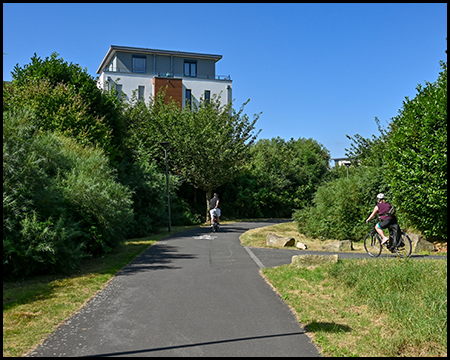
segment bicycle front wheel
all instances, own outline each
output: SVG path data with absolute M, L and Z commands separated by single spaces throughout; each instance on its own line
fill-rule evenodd
M 372 257 L 377 257 L 381 254 L 382 248 L 381 241 L 378 235 L 376 234 L 374 235 L 370 233 L 364 238 L 364 246 L 367 253 Z
M 395 251 L 397 255 L 401 258 L 405 258 L 410 257 L 410 256 L 412 252 L 412 243 L 408 235 L 407 234 L 402 232 L 401 238 L 401 242 L 399 246 L 395 248 Z

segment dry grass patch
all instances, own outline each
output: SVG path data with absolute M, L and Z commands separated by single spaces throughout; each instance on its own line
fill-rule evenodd
M 285 237 L 291 237 L 295 238 L 296 242 L 301 242 L 307 245 L 307 250 L 314 251 L 324 251 L 323 246 L 330 243 L 338 241 L 334 239 L 327 239 L 325 240 L 309 238 L 304 235 L 299 233 L 295 222 L 288 222 L 265 227 L 262 228 L 252 229 L 246 232 L 240 236 L 240 240 L 243 246 L 248 246 L 264 248 L 276 248 L 276 246 L 272 246 L 266 245 L 266 240 L 268 232 L 272 232 Z M 355 249 L 351 252 L 357 252 L 366 253 L 362 240 L 357 242 L 353 242 L 353 247 Z M 284 247 L 284 249 L 297 249 L 294 245 L 293 247 Z
M 446 291 L 446 263 L 439 260 L 417 260 L 409 262 L 388 261 L 342 260 L 335 264 L 328 264 L 311 269 L 299 268 L 290 264 L 272 268 L 263 268 L 260 273 L 290 307 L 313 341 L 318 347 L 323 356 L 397 357 L 402 356 L 447 356 L 446 326 L 446 312 L 438 314 L 430 308 L 423 313 L 415 311 L 430 294 L 435 294 L 435 302 L 441 301 Z M 355 269 L 360 269 L 367 283 L 370 279 L 384 279 L 394 288 L 391 294 L 384 295 L 383 284 L 375 281 L 361 294 L 361 288 L 348 286 L 345 273 L 349 271 L 354 273 Z M 420 334 L 407 318 L 398 318 L 398 313 L 419 318 L 419 327 L 431 330 Z M 417 277 L 405 276 L 405 281 L 395 273 L 406 272 L 419 275 Z M 445 324 L 442 330 L 430 324 L 440 323 L 442 318 Z M 402 308 L 398 309 L 397 299 L 399 295 L 403 299 Z M 422 283 L 429 284 L 430 288 L 425 294 Z M 372 299 L 377 299 L 381 292 L 383 304 Z M 430 268 L 435 268 L 429 274 L 420 272 Z M 394 284 L 403 290 L 396 291 Z M 349 276 L 356 276 L 362 280 L 356 273 Z

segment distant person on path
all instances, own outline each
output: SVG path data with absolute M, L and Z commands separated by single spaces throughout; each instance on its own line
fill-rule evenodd
M 381 193 L 377 195 L 377 200 L 378 204 L 375 207 L 372 213 L 366 221 L 367 224 L 378 212 L 381 221 L 374 227 L 378 233 L 382 238 L 381 244 L 383 245 L 390 239 L 385 236 L 383 229 L 385 229 L 391 225 L 396 224 L 397 222 L 396 218 L 389 215 L 388 213 L 392 206 L 386 202 L 384 194 Z
M 219 224 L 220 217 L 221 213 L 219 206 L 219 203 L 220 201 L 217 193 L 214 193 L 213 197 L 210 201 L 210 208 L 211 226 L 212 226 L 213 221 L 213 217 L 214 213 L 216 214 L 217 218 L 217 223 Z

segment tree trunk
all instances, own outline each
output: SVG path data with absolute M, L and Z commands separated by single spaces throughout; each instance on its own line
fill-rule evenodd
M 212 191 L 211 189 L 208 189 L 206 193 L 205 192 L 206 198 L 206 222 L 210 222 L 211 221 L 209 207 L 209 202 L 212 197 L 211 195 Z

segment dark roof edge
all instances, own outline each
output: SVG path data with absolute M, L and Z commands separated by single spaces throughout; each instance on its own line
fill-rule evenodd
M 189 52 L 175 51 L 154 49 L 133 47 L 123 46 L 111 45 L 97 70 L 97 74 L 100 74 L 102 70 L 110 60 L 114 52 L 119 51 L 125 52 L 155 54 L 171 56 L 187 57 L 207 59 L 218 61 L 222 58 L 222 55 L 209 54 Z

